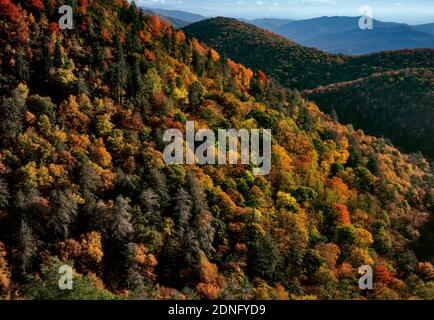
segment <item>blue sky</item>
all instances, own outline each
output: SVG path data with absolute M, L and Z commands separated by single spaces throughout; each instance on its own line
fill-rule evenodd
M 366 5 L 370 5 L 374 11 L 374 18 L 385 21 L 405 22 L 410 24 L 427 23 L 434 22 L 434 0 L 136 0 L 137 4 L 142 6 L 158 8 L 183 10 L 208 16 L 216 16 L 221 15 L 226 16 L 246 18 L 253 18 L 270 17 L 300 19 L 316 17 L 327 15 L 331 16 L 335 15 L 356 16 L 360 15 L 358 11 L 361 6 Z

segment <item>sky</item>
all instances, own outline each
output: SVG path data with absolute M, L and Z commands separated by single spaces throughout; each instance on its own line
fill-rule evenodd
M 371 6 L 373 10 L 373 15 L 375 19 L 386 21 L 400 22 L 412 24 L 434 23 L 434 0 L 135 0 L 138 5 L 150 8 L 158 8 L 175 10 L 181 10 L 204 15 L 208 17 L 221 16 L 244 18 L 250 19 L 255 18 L 271 18 L 303 19 L 323 16 L 360 16 L 359 8 L 365 5 Z

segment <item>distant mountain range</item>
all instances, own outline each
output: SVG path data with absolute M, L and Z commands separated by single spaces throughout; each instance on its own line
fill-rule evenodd
M 191 24 L 183 29 L 188 36 L 195 37 L 255 71 L 260 70 L 287 87 L 300 90 L 304 96 L 317 103 L 321 110 L 337 115 L 344 123 L 352 124 L 358 129 L 362 129 L 372 135 L 388 137 L 398 146 L 408 152 L 421 151 L 427 156 L 434 160 L 434 147 L 432 140 L 434 133 L 434 49 L 411 49 L 395 51 L 388 51 L 366 55 L 352 56 L 333 54 L 300 45 L 275 33 L 235 19 L 225 18 L 214 18 Z
M 285 24 L 282 20 L 270 21 L 267 19 L 262 19 L 250 21 L 254 25 L 267 29 L 303 45 L 317 48 L 328 52 L 350 54 L 363 54 L 381 51 L 389 50 L 421 48 L 434 48 L 434 24 L 430 24 L 414 26 L 404 24 L 374 20 L 373 30 L 361 30 L 359 27 L 359 17 L 321 17 L 307 20 L 287 20 Z
M 322 17 L 304 20 L 298 20 L 267 18 L 250 20 L 240 19 L 238 20 L 249 23 L 276 33 L 305 46 L 312 47 L 333 53 L 353 54 L 364 54 L 388 50 L 423 48 L 434 48 L 434 24 L 412 25 L 374 20 L 374 30 L 360 30 L 359 25 L 359 17 L 347 17 L 343 16 L 327 17 Z M 178 10 L 148 9 L 156 14 L 167 18 L 175 28 L 182 28 L 190 24 L 207 19 L 207 17 L 200 15 Z
M 154 8 L 150 9 L 151 8 L 143 8 L 145 12 L 147 12 L 151 14 L 155 14 L 165 18 L 176 28 L 181 28 L 193 23 L 207 19 L 208 18 L 198 14 L 196 14 L 178 10 L 170 10 Z

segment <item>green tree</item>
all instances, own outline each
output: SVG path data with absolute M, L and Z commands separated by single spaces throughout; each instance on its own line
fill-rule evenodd
M 2 145 L 13 143 L 14 141 L 23 130 L 23 116 L 22 109 L 18 105 L 14 99 L 10 98 L 5 98 L 0 105 L 0 112 L 2 116 L 0 119 L 0 135 L 2 138 Z
M 10 195 L 9 193 L 8 186 L 5 180 L 1 177 L 0 178 L 0 209 L 5 209 L 9 204 Z
M 116 103 L 122 104 L 128 78 L 127 65 L 125 59 L 124 53 L 121 42 L 120 43 L 119 37 L 116 36 L 114 40 L 115 51 L 114 52 L 114 62 L 111 67 L 110 74 L 110 82 L 114 88 Z
M 27 298 L 38 300 L 110 300 L 118 299 L 120 298 L 111 293 L 97 284 L 97 280 L 95 276 L 87 275 L 81 275 L 73 271 L 73 290 L 63 290 L 59 288 L 59 270 L 65 264 L 56 258 L 52 257 L 46 265 L 42 265 L 40 277 L 37 278 L 34 276 L 28 278 L 29 283 L 23 288 L 23 296 Z
M 199 107 L 201 104 L 204 98 L 204 93 L 205 91 L 203 86 L 200 82 L 196 81 L 195 81 L 189 86 L 188 91 L 188 96 L 190 104 L 195 108 Z

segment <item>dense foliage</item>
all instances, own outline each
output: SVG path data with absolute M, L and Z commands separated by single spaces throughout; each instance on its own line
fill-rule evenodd
M 329 113 L 336 112 L 341 122 L 354 124 L 357 128 L 362 128 L 369 134 L 386 137 L 408 152 L 416 152 L 421 151 L 431 159 L 434 159 L 434 109 L 434 72 L 429 69 L 404 69 L 397 71 L 375 74 L 369 77 L 350 82 L 335 84 L 305 92 L 305 96 L 315 101 L 322 110 Z
M 422 49 L 390 51 L 358 56 L 351 56 L 330 54 L 316 49 L 301 46 L 294 42 L 276 34 L 247 23 L 242 22 L 235 19 L 218 17 L 201 21 L 187 26 L 183 29 L 186 33 L 210 45 L 234 59 L 255 70 L 262 70 L 286 87 L 299 90 L 312 89 L 317 87 L 335 83 L 354 80 L 371 75 L 375 73 L 397 70 L 405 68 L 434 68 L 434 49 Z
M 149 298 L 164 299 L 304 299 L 409 298 L 432 299 L 434 295 L 434 273 L 432 252 L 424 250 L 419 239 L 427 240 L 432 231 L 428 222 L 434 201 L 433 176 L 429 164 L 421 157 L 404 155 L 383 140 L 364 135 L 348 126 L 341 125 L 293 92 L 279 87 L 262 72 L 256 73 L 177 31 L 156 16 L 147 16 L 123 0 L 80 0 L 75 8 L 75 29 L 62 31 L 57 26 L 57 1 L 20 1 L 0 0 L 0 88 L 1 92 L 0 141 L 0 297 L 5 298 L 69 299 Z M 185 129 L 186 120 L 193 120 L 201 128 L 267 128 L 273 131 L 272 170 L 269 176 L 253 177 L 250 165 L 223 166 L 165 165 L 162 158 L 162 133 L 169 128 Z M 56 272 L 61 264 L 72 264 L 76 270 L 74 291 L 62 293 L 56 285 Z M 367 293 L 358 289 L 358 268 L 364 264 L 372 264 L 375 274 L 375 290 Z M 417 248 L 422 260 L 418 260 L 413 248 Z
M 397 146 L 407 152 L 421 152 L 430 159 L 434 158 L 433 134 L 434 92 L 433 74 L 434 70 L 434 49 L 426 49 L 391 51 L 359 56 L 332 55 L 315 49 L 300 46 L 280 36 L 234 19 L 222 18 L 214 18 L 190 25 L 185 28 L 187 33 L 218 49 L 254 70 L 262 70 L 289 88 L 303 90 L 303 95 L 317 103 L 321 110 L 331 114 L 333 110 L 342 122 L 364 130 L 369 134 L 389 138 Z

